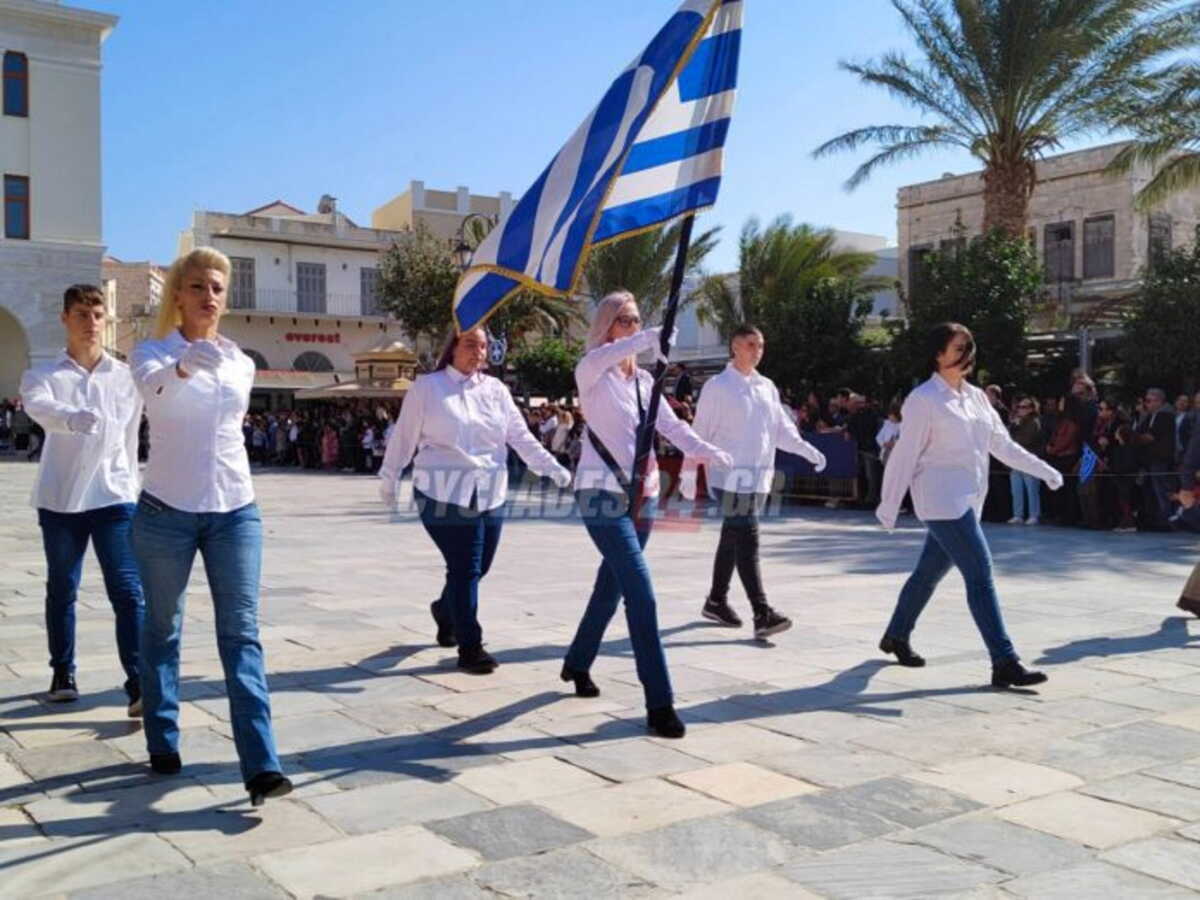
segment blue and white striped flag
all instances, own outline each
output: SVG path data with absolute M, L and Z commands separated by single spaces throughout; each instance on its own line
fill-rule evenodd
M 721 177 L 724 146 L 734 105 L 744 0 L 686 0 L 640 55 L 614 81 L 600 102 L 504 220 L 480 244 L 454 295 L 454 313 L 459 330 L 481 325 L 511 294 L 524 287 L 550 295 L 568 295 L 576 289 L 590 248 L 653 227 L 715 203 Z

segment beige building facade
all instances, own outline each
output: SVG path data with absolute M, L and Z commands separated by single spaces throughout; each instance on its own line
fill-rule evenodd
M 101 268 L 102 285 L 109 313 L 109 330 L 105 348 L 122 359 L 128 359 L 135 344 L 151 336 L 152 325 L 162 298 L 163 283 L 166 272 L 165 267 L 148 261 L 127 262 L 111 256 L 104 256 Z
M 467 186 L 458 186 L 455 191 L 447 191 L 427 189 L 423 181 L 412 180 L 407 190 L 376 209 L 372 215 L 372 227 L 392 231 L 414 230 L 421 225 L 451 245 L 457 244 L 459 226 L 469 215 L 480 215 L 494 224 L 504 218 L 515 204 L 510 192 L 502 191 L 496 196 L 472 194 Z
M 51 359 L 63 345 L 60 317 L 64 289 L 74 283 L 99 284 L 103 248 L 101 221 L 100 112 L 101 46 L 118 21 L 116 17 L 44 0 L 0 0 L 0 67 L 4 73 L 0 107 L 0 165 L 4 198 L 0 239 L 0 396 L 15 397 L 21 373 L 32 364 Z
M 1117 143 L 1049 157 L 1037 163 L 1037 182 L 1029 205 L 1028 235 L 1044 265 L 1051 310 L 1044 325 L 1051 327 L 1073 327 L 1096 318 L 1132 292 L 1151 257 L 1151 245 L 1169 248 L 1192 243 L 1200 216 L 1200 188 L 1179 192 L 1153 212 L 1135 210 L 1135 196 L 1152 175 L 1148 167 L 1137 167 L 1122 176 L 1109 176 L 1104 170 L 1124 144 Z M 923 255 L 981 234 L 983 214 L 982 173 L 976 172 L 903 187 L 898 192 L 899 280 L 909 294 L 919 282 Z

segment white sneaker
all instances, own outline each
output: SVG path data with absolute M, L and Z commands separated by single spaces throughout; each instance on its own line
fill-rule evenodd
M 1013 524 L 1021 524 L 1024 520 L 1018 516 L 1014 516 L 1008 520 L 1008 524 L 1012 525 Z
M 1024 521 L 1025 525 L 1033 526 L 1039 524 L 1039 517 L 1030 517 Z

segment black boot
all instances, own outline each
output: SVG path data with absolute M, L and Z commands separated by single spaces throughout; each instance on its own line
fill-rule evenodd
M 165 775 L 171 775 L 178 774 L 181 770 L 181 759 L 178 753 L 170 753 L 156 754 L 152 753 L 150 756 L 150 764 L 152 769 L 156 774 Z
M 266 798 L 276 798 L 284 796 L 292 791 L 293 786 L 289 779 L 278 772 L 270 771 L 260 773 L 245 784 L 253 807 L 261 806 Z
M 1025 669 L 1016 658 L 992 666 L 992 685 L 997 688 L 1024 687 L 1045 683 L 1049 678 L 1043 672 L 1033 671 Z
M 661 737 L 675 739 L 684 737 L 686 730 L 685 724 L 680 720 L 672 705 L 647 710 L 647 728 L 651 733 Z
M 740 628 L 743 624 L 741 620 L 731 608 L 726 600 L 714 600 L 710 597 L 702 607 L 702 617 L 726 627 Z
M 436 600 L 430 604 L 430 610 L 436 626 L 436 641 L 438 645 L 448 648 L 457 646 L 457 640 L 455 636 L 452 622 L 446 615 L 440 600 Z
M 581 672 L 576 671 L 564 664 L 560 678 L 565 682 L 574 682 L 576 695 L 585 698 L 594 698 L 600 696 L 600 690 L 591 678 L 589 673 L 585 671 Z
M 926 663 L 925 659 L 913 651 L 911 647 L 907 641 L 894 638 L 885 635 L 878 646 L 882 652 L 895 655 L 899 664 L 908 667 L 923 667 Z
M 468 649 L 459 648 L 457 667 L 470 674 L 483 675 L 491 674 L 497 668 L 498 662 L 480 646 Z

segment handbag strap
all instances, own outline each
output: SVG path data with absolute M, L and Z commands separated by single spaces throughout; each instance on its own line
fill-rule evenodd
M 589 441 L 596 452 L 608 468 L 624 492 L 632 499 L 633 487 L 631 476 L 626 474 L 617 462 L 612 454 L 589 425 L 586 429 Z M 638 427 L 635 433 L 635 453 L 637 438 L 646 421 L 647 413 L 643 404 L 640 388 L 640 376 L 635 368 L 635 392 L 638 410 Z

